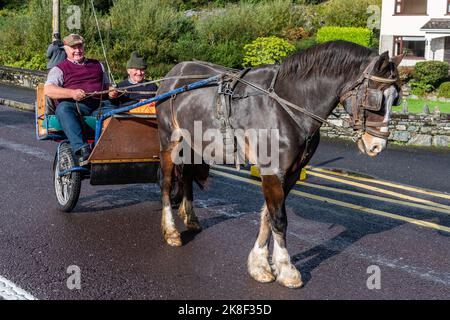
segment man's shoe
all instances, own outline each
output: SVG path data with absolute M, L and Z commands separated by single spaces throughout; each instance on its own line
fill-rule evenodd
M 88 160 L 91 153 L 91 147 L 88 145 L 86 145 L 79 149 L 76 153 L 79 157 L 78 156 L 79 165 L 81 166 L 85 166 L 88 164 Z

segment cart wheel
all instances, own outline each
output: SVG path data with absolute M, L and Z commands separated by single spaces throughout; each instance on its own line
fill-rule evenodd
M 54 176 L 54 183 L 55 193 L 57 200 L 57 207 L 59 211 L 67 212 L 71 212 L 76 205 L 80 194 L 81 184 L 81 172 L 72 172 L 61 177 L 59 176 L 59 172 L 67 170 L 75 166 L 76 162 L 73 155 L 71 147 L 68 143 L 64 143 L 60 146 L 59 153 L 59 160 L 56 153 L 53 166 Z
M 176 208 L 180 205 L 183 198 L 183 190 L 181 182 L 178 177 L 174 177 L 173 181 L 172 182 L 172 189 L 170 194 L 170 198 L 172 206 Z M 157 179 L 159 187 L 162 189 L 163 176 L 162 175 L 161 167 L 159 165 L 157 172 Z

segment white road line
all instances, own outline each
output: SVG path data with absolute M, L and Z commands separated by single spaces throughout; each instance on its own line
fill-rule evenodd
M 39 300 L 33 296 L 29 293 L 17 286 L 13 283 L 5 278 L 1 276 L 0 277 L 0 298 L 2 298 L 6 300 Z
M 0 147 L 2 147 L 33 156 L 42 160 L 49 161 L 53 161 L 53 156 L 49 155 L 48 152 L 42 149 L 22 144 L 15 143 L 4 139 L 0 138 Z

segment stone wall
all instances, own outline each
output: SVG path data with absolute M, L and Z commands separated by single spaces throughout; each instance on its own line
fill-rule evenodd
M 34 89 L 38 85 L 36 84 L 44 82 L 47 76 L 47 72 L 41 71 L 29 70 L 25 69 L 0 66 L 0 83 L 19 86 Z
M 432 114 L 407 114 L 393 113 L 391 117 L 390 126 L 391 134 L 388 140 L 412 145 L 450 147 L 450 114 L 441 114 L 437 111 Z M 38 83 L 44 82 L 46 78 L 46 72 L 0 66 L 0 83 L 15 85 L 34 89 Z M 347 121 L 349 117 L 342 108 L 338 108 L 334 111 L 340 117 L 338 118 L 332 115 L 328 118 L 333 124 L 350 128 Z M 350 138 L 350 135 L 343 134 L 334 128 L 324 124 L 321 129 L 322 135 L 332 137 Z
M 450 114 L 443 114 L 436 112 L 432 114 L 408 114 L 394 113 L 391 115 L 390 128 L 390 133 L 389 141 L 393 141 L 410 145 L 429 146 L 450 147 Z M 343 110 L 338 108 L 336 111 L 340 118 L 331 115 L 329 119 L 333 124 L 350 128 L 348 124 L 349 116 Z M 324 124 L 321 129 L 322 136 L 335 137 L 350 138 L 350 135 L 343 134 L 332 127 Z

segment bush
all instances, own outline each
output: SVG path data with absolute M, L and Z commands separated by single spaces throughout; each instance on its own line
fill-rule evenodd
M 438 95 L 439 97 L 450 98 L 450 82 L 443 82 L 440 86 L 438 90 Z
M 281 34 L 282 38 L 286 39 L 290 41 L 296 41 L 302 39 L 308 38 L 309 37 L 309 33 L 302 27 L 295 27 L 287 26 L 282 30 Z
M 418 82 L 436 87 L 438 87 L 440 83 L 444 81 L 448 78 L 449 66 L 448 62 L 432 61 L 423 61 L 425 62 L 420 62 L 416 64 L 415 69 L 413 73 L 413 79 Z
M 244 61 L 243 65 L 253 67 L 265 64 L 272 64 L 281 62 L 281 59 L 295 51 L 295 47 L 285 40 L 277 37 L 260 37 L 255 40 L 251 43 L 244 46 L 245 54 Z
M 418 96 L 424 96 L 428 93 L 432 92 L 435 88 L 431 85 L 424 82 L 418 81 L 412 81 L 411 83 L 410 81 L 411 89 L 412 87 L 411 93 Z
M 180 35 L 177 41 L 172 45 L 172 55 L 176 61 L 183 61 L 195 59 L 208 61 L 233 68 L 241 68 L 244 57 L 244 45 L 249 43 L 259 37 L 265 37 L 276 36 L 281 38 L 285 35 L 294 38 L 305 37 L 309 32 L 305 29 L 301 29 L 305 22 L 304 13 L 301 8 L 292 5 L 292 1 L 284 0 L 269 1 L 243 1 L 238 4 L 229 4 L 221 8 L 216 8 L 206 12 L 199 12 L 193 19 L 194 29 Z
M 303 51 L 317 44 L 316 38 L 312 37 L 310 38 L 302 39 L 294 43 L 295 49 L 296 47 L 295 51 Z
M 47 60 L 44 54 L 36 54 L 31 57 L 27 57 L 21 60 L 16 61 L 5 64 L 8 66 L 26 69 L 35 70 L 46 70 Z
M 372 38 L 373 32 L 369 29 L 365 28 L 343 27 L 337 27 L 333 26 L 331 27 L 324 27 L 320 29 L 317 33 L 317 42 L 322 43 L 335 40 L 344 40 L 352 42 L 368 47 L 372 46 Z
M 331 25 L 343 27 L 366 27 L 368 20 L 371 15 L 367 8 L 371 5 L 376 5 L 381 8 L 381 0 L 330 0 L 318 5 L 316 11 L 320 22 L 326 25 Z

